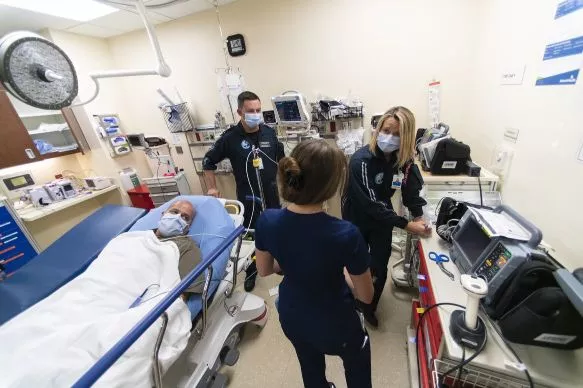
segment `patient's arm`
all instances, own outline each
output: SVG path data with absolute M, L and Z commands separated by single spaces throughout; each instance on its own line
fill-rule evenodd
M 257 248 L 255 252 L 256 254 L 256 262 L 257 266 L 258 274 L 263 277 L 268 276 L 274 273 L 278 273 L 282 272 L 278 262 L 274 258 L 268 251 L 262 251 Z
M 183 279 L 201 263 L 201 254 L 200 250 L 191 239 L 181 239 L 175 241 L 179 250 L 180 254 L 178 266 L 180 278 Z M 202 293 L 204 286 L 205 276 L 204 273 L 195 279 L 195 280 L 184 292 L 197 293 Z

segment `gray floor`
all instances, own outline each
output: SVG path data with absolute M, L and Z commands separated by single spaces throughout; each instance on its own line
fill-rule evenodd
M 299 365 L 293 348 L 282 332 L 274 303 L 275 297 L 269 296 L 269 289 L 277 285 L 281 279 L 278 275 L 265 278 L 259 278 L 254 293 L 267 301 L 270 315 L 266 326 L 261 330 L 248 326 L 243 340 L 239 346 L 241 353 L 239 361 L 234 367 L 225 368 L 221 371 L 229 376 L 229 388 L 285 387 L 296 388 L 303 387 Z M 374 387 L 409 387 L 409 381 L 405 329 L 410 320 L 412 295 L 400 289 L 395 290 L 390 280 L 379 304 L 378 317 L 381 323 L 378 329 L 370 331 L 372 350 L 372 374 Z M 341 359 L 334 357 L 327 357 L 327 378 L 339 387 L 346 387 Z

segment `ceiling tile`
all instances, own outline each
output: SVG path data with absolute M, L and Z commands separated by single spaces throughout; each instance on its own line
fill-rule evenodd
M 107 38 L 124 33 L 124 31 L 120 31 L 112 28 L 108 28 L 100 26 L 93 25 L 89 23 L 84 23 L 68 29 L 66 31 L 73 33 L 90 36 L 102 38 Z
M 41 14 L 31 11 L 0 5 L 0 37 L 7 33 L 19 30 L 38 31 L 45 28 L 60 29 L 65 29 L 79 24 L 79 22 L 54 16 Z
M 144 26 L 139 15 L 128 11 L 121 10 L 112 14 L 89 21 L 93 25 L 116 30 L 122 32 L 127 32 L 144 28 Z M 149 12 L 148 16 L 153 23 L 157 24 L 172 20 L 170 18 L 157 14 Z

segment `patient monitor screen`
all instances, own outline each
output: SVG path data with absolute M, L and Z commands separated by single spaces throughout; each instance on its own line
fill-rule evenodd
M 475 264 L 479 257 L 484 251 L 490 243 L 490 239 L 484 232 L 477 222 L 472 218 L 470 218 L 463 228 L 458 233 L 455 237 L 461 250 L 470 262 L 472 266 Z
M 284 101 L 274 102 L 281 122 L 285 123 L 286 122 L 302 122 L 302 117 L 301 115 L 298 101 L 294 100 Z

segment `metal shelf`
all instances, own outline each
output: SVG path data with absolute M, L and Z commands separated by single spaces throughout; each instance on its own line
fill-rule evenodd
M 191 146 L 198 146 L 211 145 L 215 143 L 215 141 L 202 141 L 198 142 L 189 142 L 188 145 Z

